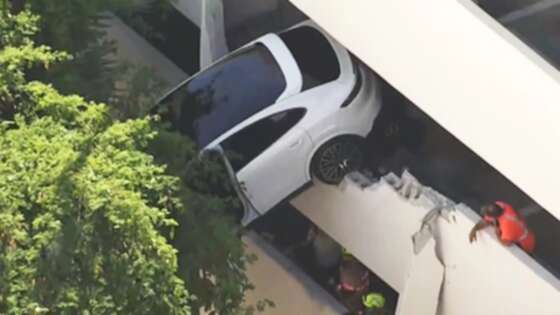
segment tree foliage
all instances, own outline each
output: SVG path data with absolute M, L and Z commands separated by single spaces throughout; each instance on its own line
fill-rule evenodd
M 74 56 L 73 60 L 68 60 L 53 67 L 47 72 L 37 71 L 37 77 L 42 80 L 54 84 L 62 93 L 75 93 L 92 100 L 106 102 L 113 96 L 115 82 L 123 72 L 122 66 L 111 56 L 115 51 L 115 44 L 106 37 L 106 24 L 110 11 L 132 9 L 140 4 L 138 0 L 108 0 L 66 1 L 35 0 L 26 2 L 31 12 L 42 17 L 39 22 L 40 29 L 35 40 L 40 44 L 47 44 L 54 49 L 68 52 Z
M 182 206 L 176 194 L 179 186 L 177 178 L 167 175 L 164 168 L 153 163 L 153 158 L 143 151 L 155 134 L 148 119 L 113 122 L 105 105 L 85 101 L 81 96 L 63 96 L 50 86 L 36 81 L 27 81 L 26 74 L 31 68 L 48 67 L 53 63 L 68 57 L 45 46 L 36 46 L 30 38 L 36 30 L 37 18 L 25 11 L 12 15 L 4 2 L 0 2 L 0 102 L 4 120 L 0 125 L 0 314 L 189 314 L 189 297 L 183 281 L 178 275 L 177 252 L 169 242 L 178 224 L 169 213 L 178 211 Z
M 100 103 L 89 102 L 76 95 L 64 96 L 50 85 L 31 80 L 42 69 L 61 69 L 55 65 L 77 58 L 34 42 L 31 37 L 40 30 L 39 25 L 55 27 L 62 2 L 37 1 L 56 12 L 41 19 L 24 9 L 13 15 L 5 2 L 0 2 L 0 121 L 0 217 L 0 314 L 189 314 L 189 307 L 195 315 L 204 310 L 224 315 L 251 314 L 255 308 L 244 306 L 244 293 L 252 287 L 244 272 L 254 257 L 246 254 L 232 210 L 240 208 L 220 163 L 213 159 L 197 160 L 197 150 L 189 140 L 160 126 L 154 129 L 154 121 L 145 118 L 116 123 L 114 110 Z M 121 118 L 130 117 L 134 111 L 134 99 L 129 99 Z M 128 87 L 140 99 L 144 94 Z M 157 165 L 145 151 L 157 156 Z M 48 43 L 47 37 L 43 32 L 42 43 Z M 146 77 L 145 73 L 139 72 L 138 78 Z M 57 76 L 58 70 L 47 74 Z M 187 294 L 185 282 L 191 294 Z
M 108 35 L 108 27 L 116 12 L 124 15 L 148 9 L 157 10 L 157 14 L 165 15 L 164 4 L 172 0 L 85 0 L 63 1 L 41 0 L 18 0 L 25 3 L 31 12 L 40 16 L 39 29 L 35 41 L 40 44 L 46 44 L 56 50 L 68 52 L 74 57 L 57 64 L 45 71 L 33 71 L 33 75 L 36 79 L 53 84 L 60 91 L 65 94 L 78 94 L 89 100 L 111 103 L 111 113 L 119 118 L 141 117 L 145 113 L 144 109 L 154 101 L 153 90 L 160 94 L 163 81 L 143 66 L 119 60 L 116 56 L 116 43 L 112 41 Z M 150 28 L 140 17 L 133 22 L 145 28 Z M 118 87 L 126 85 L 124 89 Z
M 246 291 L 254 288 L 245 274 L 247 266 L 257 258 L 252 255 L 247 254 L 240 238 L 242 231 L 238 224 L 240 205 L 219 156 L 208 154 L 203 158 L 197 158 L 197 149 L 189 139 L 177 133 L 168 131 L 161 124 L 159 132 L 150 147 L 150 151 L 158 158 L 159 162 L 167 165 L 169 172 L 181 177 L 181 200 L 189 207 L 175 213 L 176 220 L 180 223 L 173 243 L 179 252 L 179 274 L 188 283 L 190 292 L 194 295 L 191 304 L 193 314 L 200 314 L 200 310 L 211 311 L 215 314 L 228 315 L 253 314 L 255 306 L 246 305 L 244 299 Z M 272 304 L 262 300 L 257 307 L 259 309 Z

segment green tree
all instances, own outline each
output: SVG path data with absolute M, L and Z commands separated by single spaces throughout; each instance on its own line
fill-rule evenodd
M 253 306 L 244 304 L 245 293 L 253 288 L 245 272 L 248 265 L 257 258 L 246 253 L 244 243 L 239 239 L 243 231 L 239 225 L 241 206 L 236 196 L 220 157 L 216 155 L 208 154 L 203 158 L 197 158 L 198 152 L 191 140 L 175 132 L 167 132 L 164 125 L 160 125 L 158 135 L 150 146 L 150 150 L 160 163 L 167 165 L 169 172 L 181 178 L 181 199 L 188 207 L 175 212 L 174 218 L 180 223 L 173 243 L 179 252 L 179 274 L 189 285 L 189 290 L 194 296 L 190 303 L 193 314 L 200 314 L 201 310 L 215 312 L 211 314 L 228 315 L 251 314 L 274 304 L 270 301 L 264 299 Z
M 184 282 L 178 275 L 177 251 L 169 242 L 177 226 L 170 213 L 179 211 L 182 205 L 177 197 L 178 179 L 165 174 L 164 167 L 155 165 L 151 156 L 142 151 L 155 135 L 148 118 L 113 123 L 106 105 L 89 102 L 78 96 L 64 96 L 48 85 L 35 81 L 27 81 L 26 74 L 31 68 L 45 67 L 69 57 L 44 46 L 36 46 L 30 38 L 37 30 L 37 18 L 24 10 L 13 16 L 5 2 L 0 2 L 0 107 L 4 119 L 0 125 L 0 314 L 189 314 L 189 297 Z
M 112 114 L 118 118 L 135 118 L 144 116 L 146 107 L 152 105 L 155 98 L 154 91 L 160 96 L 164 82 L 145 67 L 116 59 L 116 43 L 107 37 L 108 26 L 115 13 L 125 16 L 148 10 L 154 14 L 165 15 L 170 7 L 169 2 L 174 0 L 83 0 L 63 1 L 41 0 L 17 0 L 19 9 L 27 7 L 31 12 L 40 16 L 39 27 L 35 40 L 38 44 L 45 44 L 56 50 L 68 52 L 74 58 L 55 64 L 46 71 L 39 69 L 31 72 L 33 78 L 52 84 L 63 94 L 78 94 L 89 100 L 110 103 Z M 152 36 L 160 36 L 139 15 L 130 22 L 143 29 Z
M 34 14 L 41 16 L 40 29 L 35 40 L 40 44 L 46 44 L 54 49 L 71 53 L 75 58 L 58 64 L 47 71 L 39 71 L 35 74 L 40 80 L 54 84 L 63 93 L 76 93 L 88 99 L 103 102 L 107 102 L 114 94 L 116 81 L 121 79 L 125 69 L 112 56 L 116 49 L 115 44 L 106 37 L 106 24 L 110 12 L 119 10 L 126 11 L 140 7 L 141 1 L 137 0 L 86 0 L 64 1 L 38 0 L 28 1 L 22 0 Z
M 30 37 L 38 31 L 38 18 L 24 10 L 12 16 L 6 2 L 0 2 L 0 117 L 3 121 L 0 134 L 0 313 L 15 314 L 88 314 L 186 314 L 189 306 L 196 315 L 202 308 L 220 314 L 250 314 L 256 308 L 244 305 L 244 293 L 252 287 L 245 274 L 246 266 L 255 258 L 246 254 L 232 210 L 239 208 L 226 174 L 217 160 L 196 160 L 197 150 L 187 138 L 161 129 L 157 134 L 152 120 L 142 119 L 114 123 L 108 106 L 89 102 L 78 96 L 64 96 L 48 85 L 28 79 L 40 68 L 50 69 L 60 61 L 69 60 L 71 56 L 34 43 Z M 145 149 L 158 157 L 159 166 L 155 165 Z M 192 295 L 188 296 L 184 286 L 185 281 Z M 257 304 L 257 310 L 269 303 Z

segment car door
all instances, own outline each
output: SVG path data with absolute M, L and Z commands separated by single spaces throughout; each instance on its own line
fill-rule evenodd
M 311 154 L 312 146 L 311 140 L 306 131 L 297 126 L 305 114 L 305 108 L 295 108 L 275 113 L 249 125 L 226 139 L 220 144 L 226 153 L 244 193 L 258 212 L 263 214 L 288 196 L 307 182 L 306 168 L 309 154 Z

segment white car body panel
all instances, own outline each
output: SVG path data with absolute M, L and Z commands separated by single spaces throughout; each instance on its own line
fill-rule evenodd
M 262 215 L 296 191 L 311 180 L 310 166 L 313 155 L 324 143 L 336 137 L 349 135 L 363 137 L 368 134 L 381 107 L 378 89 L 379 84 L 375 75 L 352 59 L 348 51 L 312 22 L 307 21 L 290 28 L 307 27 L 315 29 L 327 39 L 340 66 L 340 73 L 337 79 L 301 91 L 304 85 L 302 71 L 290 49 L 280 36 L 275 34 L 267 34 L 247 44 L 240 49 L 259 43 L 266 46 L 276 61 L 283 74 L 286 84 L 285 88 L 274 103 L 260 110 L 220 135 L 201 150 L 221 149 L 221 143 L 236 133 L 265 118 L 287 110 L 299 108 L 305 110 L 305 115 L 289 130 L 236 173 L 236 180 L 244 190 L 245 197 L 249 200 L 255 210 Z M 225 56 L 216 62 L 224 62 L 229 56 Z M 356 75 L 355 70 L 361 71 L 361 79 Z M 256 217 L 253 212 L 249 219 L 245 224 Z M 179 86 L 168 95 L 179 89 Z
M 310 168 L 312 157 L 322 144 L 338 136 L 344 135 L 367 136 L 380 109 L 380 101 L 379 85 L 376 76 L 364 67 L 357 67 L 362 73 L 362 86 L 352 102 L 344 108 L 339 108 L 350 94 L 356 82 L 352 61 L 348 52 L 338 43 L 327 35 L 312 22 L 304 22 L 293 27 L 309 26 L 319 30 L 330 42 L 340 64 L 340 76 L 335 80 L 300 93 L 294 93 L 290 86 L 296 85 L 288 83 L 285 91 L 276 103 L 254 115 L 226 133 L 214 142 L 217 144 L 236 132 L 259 120 L 275 113 L 295 108 L 305 108 L 307 112 L 301 121 L 285 135 L 264 152 L 237 173 L 237 180 L 243 184 L 246 196 L 261 215 L 265 213 L 312 179 Z M 255 41 L 261 42 L 266 45 L 277 59 L 280 66 L 286 77 L 286 81 L 294 80 L 301 91 L 302 76 L 293 56 L 278 36 L 273 34 L 268 34 Z M 289 147 L 294 142 L 301 142 L 296 149 Z
M 276 60 L 280 60 L 283 61 L 278 63 L 283 72 L 286 79 L 286 83 L 287 85 L 285 91 L 279 96 L 278 101 L 297 93 L 302 89 L 302 76 L 298 66 L 295 60 L 288 49 L 279 37 L 274 34 L 267 34 L 260 38 L 259 42 L 263 43 L 270 51 Z
M 297 127 L 293 127 L 289 132 L 282 137 L 249 164 L 237 173 L 237 178 L 245 189 L 245 193 L 255 208 L 259 213 L 263 214 L 280 202 L 296 189 L 305 184 L 308 180 L 306 174 L 307 163 L 306 158 L 312 148 L 312 143 L 310 138 L 305 131 Z

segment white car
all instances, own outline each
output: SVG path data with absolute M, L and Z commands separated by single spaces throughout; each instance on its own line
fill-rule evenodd
M 185 81 L 164 97 L 157 107 L 163 118 L 170 121 L 175 129 L 191 137 L 202 150 L 234 151 L 242 158 L 229 161 L 240 187 L 256 213 L 246 214 L 245 223 L 266 212 L 312 181 L 312 176 L 326 183 L 337 185 L 348 172 L 358 168 L 363 159 L 360 143 L 369 132 L 381 107 L 379 81 L 373 73 L 351 56 L 349 52 L 312 22 L 304 22 L 278 34 L 267 34 L 222 58 Z

